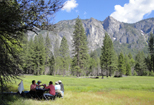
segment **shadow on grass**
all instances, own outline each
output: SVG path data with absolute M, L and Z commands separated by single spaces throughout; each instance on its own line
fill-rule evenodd
M 22 97 L 18 95 L 4 94 L 2 95 L 4 96 L 0 95 L 0 105 L 10 105 L 10 103 L 12 103 L 18 100 L 22 99 Z

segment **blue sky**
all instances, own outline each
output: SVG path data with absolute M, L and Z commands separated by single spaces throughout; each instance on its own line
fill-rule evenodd
M 146 18 L 154 17 L 154 11 L 153 13 L 154 7 L 154 0 L 65 0 L 64 7 L 59 11 L 55 14 L 54 24 L 62 20 L 69 20 L 77 18 L 78 14 L 79 15 L 81 19 L 88 19 L 92 17 L 98 20 L 99 20 L 103 21 L 106 17 L 111 16 L 119 21 L 129 23 L 133 23 L 139 21 L 143 19 L 148 19 Z

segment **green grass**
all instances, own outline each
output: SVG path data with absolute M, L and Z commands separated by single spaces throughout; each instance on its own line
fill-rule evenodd
M 19 103 L 24 103 L 25 105 L 29 104 L 29 105 L 33 104 L 44 105 L 48 105 L 52 103 L 56 105 L 79 105 L 77 104 L 85 105 L 83 104 L 89 105 L 96 104 L 100 105 L 105 104 L 110 105 L 114 104 L 115 105 L 125 104 L 132 105 L 140 104 L 145 105 L 152 105 L 154 101 L 154 77 L 150 77 L 142 76 L 144 77 L 134 76 L 119 78 L 109 78 L 101 79 L 81 78 L 72 77 L 52 76 L 46 76 L 44 75 L 40 76 L 24 76 L 23 81 L 25 90 L 29 90 L 31 83 L 32 80 L 41 80 L 43 84 L 48 84 L 49 80 L 55 82 L 61 79 L 63 83 L 65 88 L 65 95 L 63 99 L 58 99 L 54 101 L 41 101 L 29 99 L 30 100 L 24 99 L 18 99 L 13 102 L 8 103 L 16 105 Z M 21 81 L 17 81 L 17 83 L 15 84 L 10 84 L 12 91 L 17 91 L 17 84 Z

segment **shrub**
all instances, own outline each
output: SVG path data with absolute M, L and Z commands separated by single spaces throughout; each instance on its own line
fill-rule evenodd
M 149 76 L 154 76 L 154 72 L 152 70 L 149 74 Z
M 143 72 L 143 76 L 149 76 L 149 74 L 150 74 L 148 70 Z

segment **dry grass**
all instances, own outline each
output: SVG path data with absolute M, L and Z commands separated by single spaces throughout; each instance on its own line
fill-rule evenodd
M 132 90 L 126 91 L 128 90 L 123 90 L 121 91 L 100 92 L 73 92 L 69 91 L 65 92 L 65 97 L 63 99 L 59 98 L 55 99 L 57 100 L 51 101 L 41 100 L 41 101 L 29 99 L 30 100 L 19 100 L 13 103 L 9 103 L 12 105 L 21 105 L 22 102 L 23 104 L 24 105 L 58 105 L 153 105 L 154 101 L 154 92 L 152 92 Z

